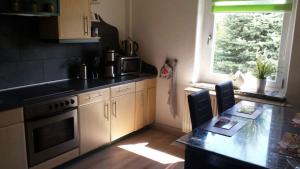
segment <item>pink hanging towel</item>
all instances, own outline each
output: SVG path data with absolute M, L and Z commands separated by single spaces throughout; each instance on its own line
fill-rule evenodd
M 169 94 L 168 102 L 171 114 L 172 114 L 174 118 L 177 116 L 178 116 L 177 107 L 177 100 L 176 83 L 176 73 L 177 59 L 173 59 L 167 58 L 165 62 L 165 63 L 161 69 L 160 74 L 160 78 L 161 78 L 169 80 L 169 90 L 168 94 Z

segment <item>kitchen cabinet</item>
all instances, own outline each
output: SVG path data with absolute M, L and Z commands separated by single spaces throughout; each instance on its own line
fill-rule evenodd
M 90 5 L 89 0 L 60 0 L 60 16 L 57 17 L 45 18 L 40 19 L 40 32 L 41 38 L 48 39 L 57 39 L 64 43 L 73 42 L 80 42 L 97 40 L 97 38 L 91 38 L 91 32 L 90 9 Z
M 134 124 L 135 102 L 135 83 L 129 83 L 131 84 L 127 84 L 114 87 L 111 88 L 112 99 L 111 100 L 112 107 L 111 116 L 111 141 L 117 140 L 118 139 L 134 131 Z
M 135 102 L 136 100 L 135 107 L 135 130 L 138 130 L 144 127 L 145 125 L 146 110 L 147 96 L 146 94 L 147 90 L 146 85 L 146 81 L 144 80 L 145 81 L 136 82 L 136 89 Z
M 109 89 L 105 89 L 97 91 L 86 93 L 79 95 L 79 117 L 80 139 L 80 154 L 84 154 L 97 148 L 103 145 L 110 143 L 110 93 Z
M 21 109 L 15 109 L 2 112 L 0 112 L 0 168 L 6 169 L 27 169 L 27 157 L 26 150 L 25 131 L 23 119 L 23 109 L 19 108 Z
M 152 78 L 154 79 L 149 79 L 146 81 L 147 85 L 147 105 L 146 112 L 145 123 L 146 125 L 150 125 L 150 124 L 154 123 L 156 116 L 156 78 Z
M 40 0 L 36 1 L 30 0 L 32 1 L 26 0 L 9 0 L 11 1 L 6 0 L 2 0 L 1 2 L 0 0 L 0 14 L 2 15 L 6 15 L 25 16 L 33 16 L 44 17 L 59 16 L 59 10 L 58 8 L 59 4 L 59 0 Z

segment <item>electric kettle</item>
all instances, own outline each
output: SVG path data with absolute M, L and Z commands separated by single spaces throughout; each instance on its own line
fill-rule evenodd
M 137 54 L 137 50 L 138 52 L 139 47 L 138 43 L 130 39 L 126 40 L 125 40 L 121 42 L 121 48 L 123 52 L 124 55 L 130 57 L 138 55 Z

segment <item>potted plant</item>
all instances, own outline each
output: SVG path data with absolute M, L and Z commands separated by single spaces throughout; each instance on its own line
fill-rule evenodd
M 265 59 L 257 58 L 256 63 L 256 67 L 254 73 L 257 79 L 257 92 L 260 93 L 264 93 L 267 81 L 267 77 L 268 77 L 273 74 L 276 70 L 275 66 L 267 59 Z

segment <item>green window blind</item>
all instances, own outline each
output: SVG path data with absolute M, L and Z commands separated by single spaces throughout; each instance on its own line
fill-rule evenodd
M 263 12 L 282 11 L 288 11 L 292 10 L 293 0 L 211 0 L 213 1 L 212 12 Z

